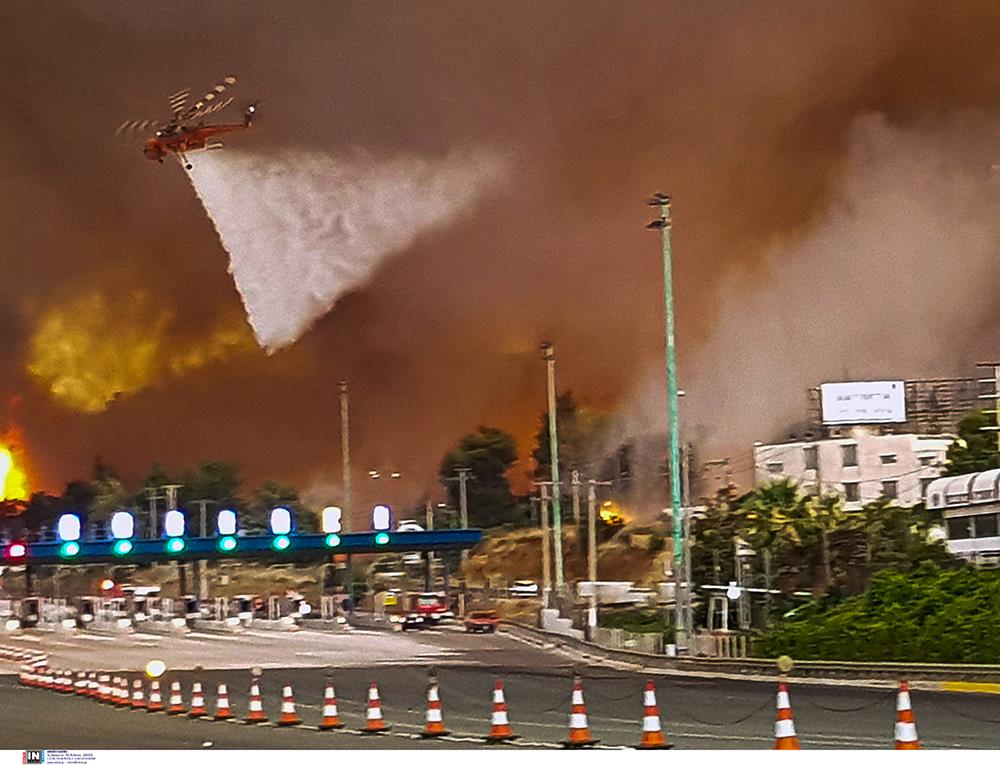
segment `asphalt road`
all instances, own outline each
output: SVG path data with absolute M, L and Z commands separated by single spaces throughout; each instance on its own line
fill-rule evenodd
M 0 748 L 59 748 L 72 749 L 201 747 L 207 741 L 217 748 L 326 748 L 477 747 L 489 729 L 492 684 L 498 676 L 504 680 L 512 727 L 521 737 L 513 747 L 557 747 L 566 736 L 570 707 L 572 663 L 567 657 L 523 644 L 503 635 L 471 636 L 446 632 L 432 634 L 354 633 L 332 650 L 319 648 L 330 635 L 290 632 L 263 645 L 258 633 L 240 636 L 223 650 L 253 656 L 279 648 L 316 655 L 315 666 L 278 668 L 280 657 L 274 657 L 262 677 L 265 710 L 272 721 L 279 717 L 281 684 L 292 683 L 303 727 L 290 729 L 197 721 L 111 708 L 88 699 L 17 687 L 15 676 L 0 677 Z M 769 749 L 773 744 L 774 685 L 770 683 L 661 676 L 655 678 L 661 715 L 667 736 L 679 748 Z M 894 695 L 891 691 L 848 687 L 794 686 L 790 692 L 797 731 L 804 748 L 890 748 L 894 719 Z M 912 692 L 921 743 L 932 748 L 1000 748 L 1000 696 Z M 603 667 L 587 667 L 583 671 L 590 727 L 603 746 L 632 746 L 640 740 L 644 675 Z M 211 708 L 217 682 L 226 681 L 235 715 L 246 715 L 250 660 L 200 672 Z M 438 668 L 445 723 L 454 734 L 449 740 L 423 741 L 416 738 L 423 725 L 427 669 L 432 664 Z M 102 656 L 110 669 L 135 652 L 131 636 L 85 651 L 73 664 L 63 650 L 53 651 L 53 666 L 84 667 Z M 327 666 L 337 666 L 334 675 L 341 715 L 351 732 L 317 732 Z M 355 732 L 363 723 L 367 686 L 373 680 L 378 681 L 384 716 L 394 729 L 383 737 L 362 737 Z M 188 641 L 173 649 L 171 643 L 190 638 L 168 638 L 140 657 L 164 656 L 169 665 L 172 650 L 187 655 Z M 162 680 L 180 679 L 188 702 L 192 671 L 170 671 Z M 372 649 L 391 645 L 392 661 L 386 661 Z

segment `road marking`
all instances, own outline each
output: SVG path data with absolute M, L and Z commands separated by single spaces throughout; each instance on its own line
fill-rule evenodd
M 242 638 L 235 636 L 219 635 L 208 633 L 192 633 L 194 632 L 185 634 L 185 639 L 200 640 L 204 639 L 209 640 L 218 640 L 228 642 L 241 642 Z
M 115 642 L 116 638 L 112 637 L 97 635 L 78 633 L 80 634 L 75 635 L 76 638 L 81 639 L 94 641 L 111 642 Z
M 42 638 L 37 636 L 24 634 L 22 635 L 10 635 L 11 639 L 20 640 L 37 643 L 42 642 Z
M 955 681 L 942 681 L 940 684 L 940 690 L 945 691 L 958 692 L 981 693 L 1000 694 L 1000 683 L 977 682 Z

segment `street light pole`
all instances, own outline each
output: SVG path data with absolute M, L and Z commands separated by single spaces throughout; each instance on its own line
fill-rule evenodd
M 349 420 L 348 385 L 346 381 L 340 381 L 339 386 L 339 396 L 341 423 L 342 466 L 343 504 L 342 525 L 345 532 L 349 529 L 348 525 L 352 516 L 352 498 L 349 440 Z
M 553 346 L 547 342 L 542 345 L 547 372 L 547 386 L 552 495 L 552 526 L 554 541 L 555 589 L 558 597 L 564 596 L 563 558 L 562 549 L 561 499 L 558 457 L 558 446 L 555 371 L 555 360 Z
M 660 217 L 649 224 L 648 228 L 661 230 L 662 244 L 666 354 L 667 392 L 669 416 L 670 475 L 673 549 L 673 568 L 675 587 L 675 621 L 678 645 L 685 645 L 687 641 L 686 627 L 679 596 L 684 557 L 683 526 L 681 494 L 680 459 L 680 441 L 678 421 L 678 397 L 676 369 L 672 269 L 672 255 L 670 234 L 671 226 L 671 201 L 669 196 L 657 192 L 649 202 L 650 206 L 659 207 Z

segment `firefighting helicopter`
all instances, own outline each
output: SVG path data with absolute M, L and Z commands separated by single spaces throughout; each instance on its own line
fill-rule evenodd
M 220 79 L 200 100 L 188 105 L 191 89 L 187 88 L 170 95 L 168 100 L 172 116 L 167 122 L 151 120 L 127 120 L 120 125 L 116 132 L 119 136 L 150 130 L 156 131 L 144 143 L 142 151 L 147 158 L 162 163 L 168 154 L 173 154 L 189 171 L 192 167 L 186 155 L 195 151 L 223 149 L 222 141 L 213 140 L 218 135 L 245 130 L 250 127 L 257 109 L 257 102 L 251 103 L 244 112 L 242 122 L 234 123 L 206 124 L 204 118 L 227 107 L 233 100 L 232 96 L 224 97 L 225 91 L 236 83 L 236 76 L 227 76 Z

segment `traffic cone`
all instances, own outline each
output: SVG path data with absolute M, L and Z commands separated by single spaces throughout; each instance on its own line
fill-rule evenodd
M 322 730 L 329 730 L 343 728 L 345 724 L 340 720 L 335 694 L 335 690 L 332 681 L 328 681 L 324 694 L 324 702 L 322 712 L 322 719 L 319 727 Z
M 383 718 L 379 696 L 376 682 L 373 681 L 368 692 L 368 701 L 366 713 L 366 721 L 365 726 L 361 729 L 362 733 L 371 734 L 381 733 L 390 730 L 391 726 L 386 724 Z
M 232 715 L 229 702 L 227 687 L 225 683 L 221 683 L 218 685 L 216 711 L 212 719 L 217 721 L 230 719 Z
M 206 715 L 205 700 L 200 682 L 194 682 L 192 688 L 192 699 L 190 711 L 188 713 L 188 717 L 193 718 L 198 718 Z
M 674 746 L 668 742 L 662 731 L 660 717 L 655 694 L 655 684 L 651 681 L 647 681 L 643 695 L 643 727 L 641 739 L 637 749 L 669 749 Z
M 86 673 L 82 672 L 78 672 L 76 676 L 76 680 L 74 684 L 74 691 L 76 695 L 84 696 L 87 695 L 88 683 L 86 677 Z
M 496 743 L 513 740 L 519 737 L 512 732 L 509 722 L 507 706 L 505 701 L 503 681 L 498 679 L 495 683 L 493 693 L 493 708 L 491 716 L 491 729 L 489 734 L 486 738 L 487 743 Z
M 427 692 L 426 722 L 424 730 L 420 737 L 427 738 L 439 737 L 451 734 L 444 726 L 437 676 L 431 675 Z
M 96 673 L 92 672 L 88 674 L 86 694 L 89 698 L 96 698 L 98 694 L 98 686 Z
M 576 748 L 594 745 L 599 741 L 592 737 L 589 728 L 582 688 L 582 679 L 579 675 L 574 680 L 574 686 L 572 694 L 569 733 L 567 740 L 563 742 L 566 748 Z
M 289 726 L 301 724 L 302 721 L 297 713 L 294 699 L 293 690 L 291 685 L 283 686 L 282 697 L 281 715 L 278 721 L 278 726 Z
M 137 678 L 133 682 L 132 689 L 131 708 L 134 710 L 140 710 L 145 709 L 146 705 L 144 696 L 142 680 Z
M 72 672 L 69 670 L 62 670 L 60 673 L 58 690 L 65 694 L 69 694 L 73 693 L 73 687 Z
M 267 718 L 263 710 L 262 701 L 258 681 L 253 679 L 250 691 L 249 707 L 246 722 L 250 724 L 266 722 Z
M 172 681 L 170 690 L 169 705 L 166 711 L 168 715 L 177 715 L 184 714 L 185 711 L 181 689 L 181 685 L 179 681 Z
M 97 698 L 98 702 L 107 703 L 110 701 L 110 677 L 106 674 L 99 675 L 99 680 Z
M 122 676 L 119 680 L 118 701 L 118 706 L 128 708 L 130 705 L 130 697 L 128 679 Z
M 897 697 L 895 730 L 894 734 L 896 750 L 915 750 L 920 748 L 913 711 L 910 698 L 908 681 L 901 678 Z
M 158 679 L 152 679 L 150 685 L 149 697 L 146 709 L 147 712 L 159 712 L 164 710 L 160 688 L 160 684 Z
M 775 727 L 775 750 L 800 750 L 799 742 L 795 732 L 792 712 L 787 687 L 784 683 L 779 683 L 776 706 L 777 712 Z
M 115 706 L 121 706 L 121 676 L 113 676 L 111 681 L 110 698 L 110 703 Z

